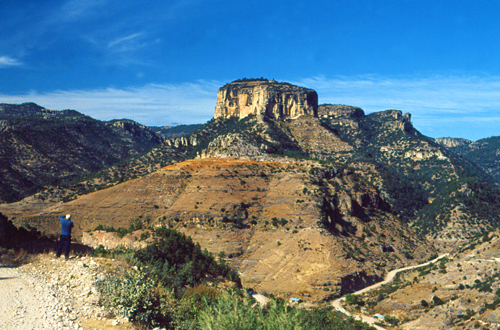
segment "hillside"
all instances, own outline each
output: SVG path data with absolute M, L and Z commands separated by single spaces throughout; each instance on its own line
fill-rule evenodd
M 246 81 L 227 85 L 221 89 L 225 102 L 216 106 L 216 112 L 224 113 L 188 135 L 166 140 L 141 156 L 94 173 L 78 184 L 60 189 L 49 189 L 16 203 L 0 205 L 0 210 L 17 224 L 56 234 L 58 214 L 71 212 L 76 220 L 75 235 L 78 240 L 95 247 L 116 245 L 121 241 L 112 235 L 94 231 L 98 225 L 127 228 L 139 223 L 144 227 L 166 225 L 188 234 L 204 248 L 227 259 L 240 273 L 244 285 L 283 295 L 300 294 L 312 301 L 325 301 L 377 281 L 391 269 L 424 261 L 466 243 L 478 233 L 491 229 L 500 222 L 500 193 L 481 169 L 420 133 L 411 122 L 411 115 L 397 110 L 387 110 L 366 115 L 362 109 L 343 105 L 316 105 L 312 97 L 305 106 L 305 96 L 309 90 L 280 83 L 264 81 Z M 271 98 L 268 114 L 259 102 L 262 88 L 273 87 L 264 94 Z M 240 112 L 253 104 L 260 104 L 258 114 Z M 245 100 L 246 108 L 235 108 L 236 99 Z M 295 117 L 296 112 L 305 108 L 317 110 Z M 132 245 L 136 238 L 124 236 L 122 243 Z M 61 191 L 65 197 L 61 204 Z
M 146 127 L 129 120 L 118 120 L 102 122 L 83 115 L 73 110 L 56 111 L 49 110 L 32 103 L 27 103 L 19 105 L 0 104 L 0 170 L 2 178 L 0 185 L 0 201 L 7 202 L 17 201 L 46 187 L 59 185 L 74 180 L 128 158 L 142 154 L 161 142 L 161 139 Z
M 240 272 L 244 285 L 268 292 L 281 292 L 304 293 L 316 300 L 328 299 L 367 283 L 375 281 L 389 268 L 424 260 L 435 254 L 431 245 L 424 240 L 415 239 L 415 232 L 402 223 L 390 212 L 375 188 L 349 169 L 323 165 L 314 161 L 297 162 L 280 159 L 272 161 L 213 159 L 189 160 L 169 166 L 149 175 L 80 197 L 71 202 L 41 207 L 23 202 L 1 206 L 1 212 L 23 225 L 39 228 L 48 233 L 58 233 L 58 213 L 71 213 L 75 221 L 75 236 L 84 243 L 94 246 L 105 245 L 108 238 L 89 233 L 99 225 L 127 228 L 139 220 L 144 226 L 166 225 L 185 233 L 215 254 L 223 253 Z
M 446 147 L 450 150 L 475 164 L 488 174 L 498 183 L 500 183 L 500 136 L 494 136 L 476 141 L 472 141 L 464 139 L 450 138 L 442 138 L 436 139 L 436 142 Z
M 422 267 L 402 273 L 391 283 L 381 288 L 359 296 L 354 300 L 358 303 L 351 304 L 348 308 L 358 314 L 362 305 L 364 313 L 372 315 L 377 314 L 393 317 L 401 329 L 488 329 L 497 328 L 500 323 L 498 308 L 500 301 L 500 294 L 498 265 L 500 258 L 500 241 L 498 236 L 499 232 L 496 230 L 477 237 L 469 244 L 451 253 L 449 257 L 433 265 Z

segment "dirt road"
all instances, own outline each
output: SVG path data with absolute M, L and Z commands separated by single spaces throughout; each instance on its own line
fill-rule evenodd
M 60 301 L 54 296 L 49 287 L 38 283 L 33 279 L 22 274 L 18 269 L 12 268 L 0 267 L 0 330 L 21 329 L 80 329 L 79 325 L 68 318 L 67 307 L 64 311 Z
M 408 270 L 420 267 L 426 266 L 439 260 L 449 255 L 449 253 L 446 253 L 430 261 L 421 264 L 410 266 L 405 267 L 393 270 L 389 272 L 384 280 L 380 282 L 357 291 L 353 293 L 357 295 L 376 289 L 382 286 L 391 282 L 398 273 Z M 376 322 L 380 322 L 381 321 L 373 317 L 361 314 L 362 315 L 353 315 L 342 307 L 342 302 L 344 302 L 346 298 L 342 297 L 335 300 L 332 304 L 332 306 L 341 312 L 347 315 L 352 316 L 358 319 L 370 324 L 378 330 L 385 330 L 385 328 L 375 325 Z
M 0 330 L 47 330 L 62 329 L 66 330 L 121 329 L 132 329 L 126 317 L 120 317 L 108 318 L 111 312 L 98 304 L 99 296 L 94 284 L 96 281 L 104 278 L 102 262 L 108 267 L 113 263 L 106 259 L 95 259 L 91 257 L 73 258 L 67 261 L 54 258 L 53 254 L 42 254 L 32 258 L 31 262 L 16 268 L 0 266 Z

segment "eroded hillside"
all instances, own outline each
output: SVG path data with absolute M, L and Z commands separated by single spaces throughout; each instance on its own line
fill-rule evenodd
M 372 315 L 377 313 L 395 318 L 401 329 L 488 329 L 497 328 L 500 324 L 500 316 L 498 312 L 498 307 L 500 303 L 499 271 L 500 267 L 500 242 L 497 231 L 479 235 L 469 244 L 452 253 L 446 258 L 435 264 L 415 269 L 398 275 L 394 282 L 381 288 L 359 296 L 356 303 L 351 305 L 349 309 L 361 311 Z
M 373 186 L 365 182 L 360 175 L 349 169 L 325 165 L 312 161 L 266 161 L 235 159 L 199 159 L 175 164 L 139 179 L 133 180 L 80 197 L 66 204 L 44 205 L 26 204 L 22 213 L 15 205 L 3 205 L 0 210 L 20 224 L 41 228 L 54 234 L 59 230 L 58 213 L 71 213 L 75 221 L 75 236 L 97 247 L 104 242 L 93 238 L 92 230 L 99 224 L 127 228 L 137 220 L 147 225 L 166 225 L 182 231 L 213 253 L 225 255 L 241 274 L 244 284 L 265 291 L 279 293 L 301 293 L 315 300 L 327 299 L 376 281 L 390 268 L 428 259 L 436 253 L 426 240 L 416 239 L 416 234 L 389 211 L 389 207 Z

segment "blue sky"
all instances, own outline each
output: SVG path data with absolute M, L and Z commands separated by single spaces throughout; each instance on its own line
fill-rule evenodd
M 454 136 L 475 140 L 499 135 L 500 113 L 500 19 L 500 1 L 433 0 L 309 1 L 242 0 L 238 1 L 196 0 L 141 1 L 115 0 L 72 0 L 20 1 L 5 0 L 0 2 L 0 103 L 35 102 L 49 109 L 74 109 L 98 119 L 130 118 L 147 125 L 163 125 L 203 123 L 213 116 L 218 88 L 228 82 L 245 77 L 265 77 L 316 89 L 320 103 L 347 104 L 362 107 L 367 113 L 393 108 L 412 113 L 413 123 L 421 132 L 432 137 Z

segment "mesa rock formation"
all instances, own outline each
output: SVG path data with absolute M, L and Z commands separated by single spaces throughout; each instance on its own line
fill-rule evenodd
M 273 80 L 251 80 L 235 81 L 225 85 L 219 89 L 217 96 L 217 101 L 214 118 L 221 118 L 226 119 L 231 117 L 244 118 L 251 114 L 259 116 L 265 115 L 275 119 L 281 119 L 294 118 L 305 114 L 317 117 L 318 107 L 318 95 L 314 90 L 292 85 L 288 83 L 279 83 Z

